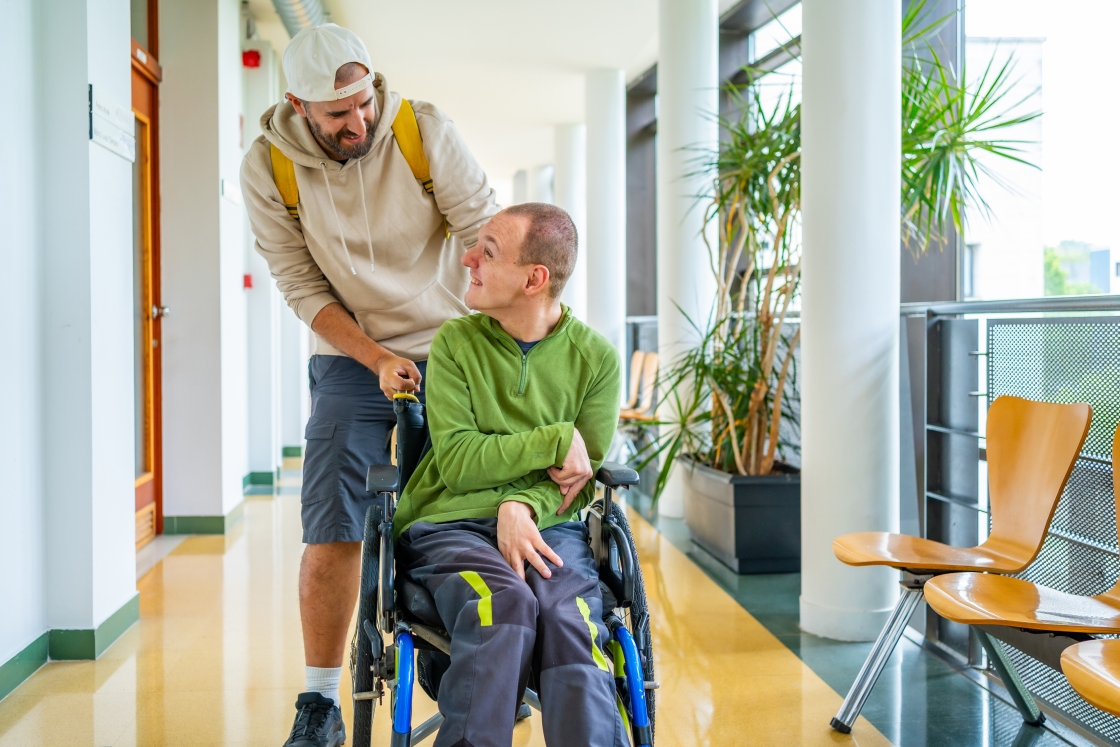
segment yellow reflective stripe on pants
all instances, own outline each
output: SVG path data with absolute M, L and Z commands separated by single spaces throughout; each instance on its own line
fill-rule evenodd
M 461 571 L 460 574 L 464 579 L 480 597 L 478 604 L 478 612 L 481 626 L 492 626 L 492 595 L 490 589 L 478 573 L 474 571 Z
M 592 644 L 591 648 L 592 652 L 592 657 L 598 668 L 604 671 L 610 671 L 606 660 L 596 643 L 598 633 L 598 629 L 594 622 L 590 620 L 590 608 L 582 598 L 577 596 L 576 601 L 578 607 L 585 621 L 589 628 Z

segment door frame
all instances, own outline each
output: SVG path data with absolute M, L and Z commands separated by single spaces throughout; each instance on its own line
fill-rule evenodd
M 145 311 L 143 317 L 148 339 L 154 343 L 143 351 L 151 393 L 146 397 L 144 418 L 147 424 L 148 449 L 151 471 L 135 480 L 137 494 L 144 485 L 151 484 L 155 514 L 155 535 L 163 534 L 162 385 L 162 317 L 151 313 L 151 307 L 161 307 L 160 217 L 159 108 L 158 92 L 163 73 L 154 56 L 132 39 L 131 44 L 132 69 L 150 88 L 150 111 L 146 112 L 133 107 L 132 112 L 144 126 L 145 137 L 137 145 L 137 158 L 147 155 L 149 166 L 142 181 L 144 193 L 140 200 L 148 218 L 146 227 L 148 250 L 141 276 L 144 283 Z M 149 9 L 150 27 L 155 24 Z

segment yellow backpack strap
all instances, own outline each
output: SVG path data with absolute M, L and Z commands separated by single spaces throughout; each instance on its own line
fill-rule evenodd
M 296 180 L 293 161 L 289 158 L 275 145 L 270 143 L 270 150 L 274 181 L 281 196 L 282 201 L 291 217 L 298 221 L 299 217 L 298 210 L 299 196 L 298 185 Z
M 392 129 L 397 141 L 398 145 L 414 176 L 421 184 L 427 193 L 433 194 L 433 184 L 430 174 L 430 166 L 423 149 L 423 144 L 415 113 L 409 101 L 402 97 L 400 108 L 392 124 Z

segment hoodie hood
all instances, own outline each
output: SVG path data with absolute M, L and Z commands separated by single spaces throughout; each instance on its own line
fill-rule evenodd
M 345 164 L 332 160 L 323 150 L 314 137 L 306 119 L 296 111 L 292 103 L 286 99 L 265 111 L 260 121 L 263 136 L 296 164 L 317 169 L 325 168 L 329 171 L 340 171 L 359 159 L 350 159 Z M 401 97 L 398 93 L 390 91 L 383 74 L 375 73 L 373 83 L 378 110 L 378 117 L 370 152 L 374 150 L 382 140 L 391 135 L 393 122 L 400 108 Z

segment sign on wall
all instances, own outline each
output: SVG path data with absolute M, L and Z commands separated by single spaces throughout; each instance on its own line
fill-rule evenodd
M 106 97 L 89 84 L 89 125 L 90 139 L 110 151 L 131 162 L 136 162 L 135 118 L 131 110 Z

